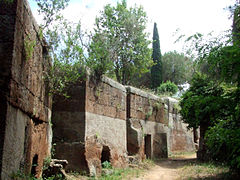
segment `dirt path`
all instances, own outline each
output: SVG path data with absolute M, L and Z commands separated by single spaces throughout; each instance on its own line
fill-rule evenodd
M 187 164 L 192 162 L 195 161 L 196 157 L 196 155 L 194 154 L 192 155 L 182 156 L 175 158 L 171 158 L 157 162 L 156 165 L 151 168 L 144 173 L 141 177 L 131 179 L 134 180 L 176 180 L 180 178 L 179 173 L 180 175 L 181 168 Z

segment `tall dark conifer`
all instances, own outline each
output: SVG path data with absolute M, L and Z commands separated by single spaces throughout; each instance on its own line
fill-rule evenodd
M 151 69 L 151 73 L 152 89 L 158 88 L 162 81 L 162 57 L 160 48 L 160 44 L 158 32 L 157 25 L 158 24 L 154 23 L 153 36 L 153 41 L 152 46 L 153 48 L 152 57 L 154 64 Z

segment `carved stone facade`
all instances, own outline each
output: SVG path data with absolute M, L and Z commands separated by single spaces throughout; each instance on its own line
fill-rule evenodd
M 88 76 L 86 81 L 79 82 L 71 87 L 68 92 L 71 98 L 59 97 L 54 98 L 53 111 L 53 127 L 54 135 L 53 140 L 56 145 L 56 158 L 67 159 L 69 163 L 66 170 L 83 171 L 87 171 L 94 175 L 101 173 L 101 164 L 104 160 L 102 157 L 105 152 L 104 147 L 109 149 L 109 157 L 104 157 L 115 167 L 125 167 L 127 163 L 126 138 L 126 91 L 124 86 L 108 78 L 104 77 L 100 80 L 93 79 Z M 62 151 L 62 146 L 72 148 L 71 152 L 69 151 Z
M 140 160 L 146 158 L 144 157 L 151 158 L 163 158 L 168 156 L 167 139 L 168 127 L 167 108 L 161 98 L 159 97 L 135 88 L 131 87 L 126 87 L 127 91 L 128 117 L 127 116 L 128 121 L 127 132 L 127 147 L 129 155 L 139 155 Z
M 148 158 L 164 158 L 168 157 L 168 153 L 174 151 L 195 151 L 194 146 L 193 133 L 187 130 L 186 125 L 182 123 L 181 118 L 178 113 L 176 107 L 177 101 L 171 98 L 161 98 L 133 87 L 126 87 L 104 76 L 97 80 L 88 75 L 84 80 L 71 86 L 68 92 L 71 98 L 59 97 L 55 97 L 53 107 L 53 131 L 54 133 L 53 140 L 56 145 L 56 158 L 68 160 L 69 164 L 66 170 L 77 171 L 84 171 L 88 172 L 92 175 L 99 175 L 101 172 L 102 164 L 105 160 L 110 161 L 113 167 L 123 167 L 127 166 L 128 156 L 134 156 L 141 160 Z

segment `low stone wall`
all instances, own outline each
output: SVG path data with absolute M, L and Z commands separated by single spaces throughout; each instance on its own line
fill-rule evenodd
M 0 169 L 1 179 L 11 179 L 10 175 L 20 170 L 20 171 L 40 177 L 42 170 L 44 158 L 50 155 L 51 141 L 51 128 L 49 124 L 51 117 L 51 98 L 48 94 L 48 85 L 44 80 L 45 73 L 50 67 L 50 61 L 46 58 L 47 54 L 46 46 L 38 34 L 39 29 L 33 17 L 29 6 L 27 0 L 15 0 L 12 2 L 0 1 L 0 58 L 1 62 L 0 71 L 0 109 L 1 107 L 0 120 Z

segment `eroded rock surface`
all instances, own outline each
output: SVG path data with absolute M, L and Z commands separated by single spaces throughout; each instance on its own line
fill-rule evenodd
M 44 158 L 50 155 L 51 141 L 51 129 L 49 122 L 51 115 L 51 98 L 48 93 L 48 84 L 44 79 L 45 74 L 50 67 L 50 62 L 47 56 L 47 51 L 45 41 L 39 37 L 39 29 L 33 17 L 29 6 L 27 0 L 16 0 L 12 2 L 0 1 L 0 59 L 1 63 L 0 70 L 0 132 L 0 179 L 11 179 L 10 175 L 20 171 L 23 173 L 32 174 L 39 178 L 41 174 Z

